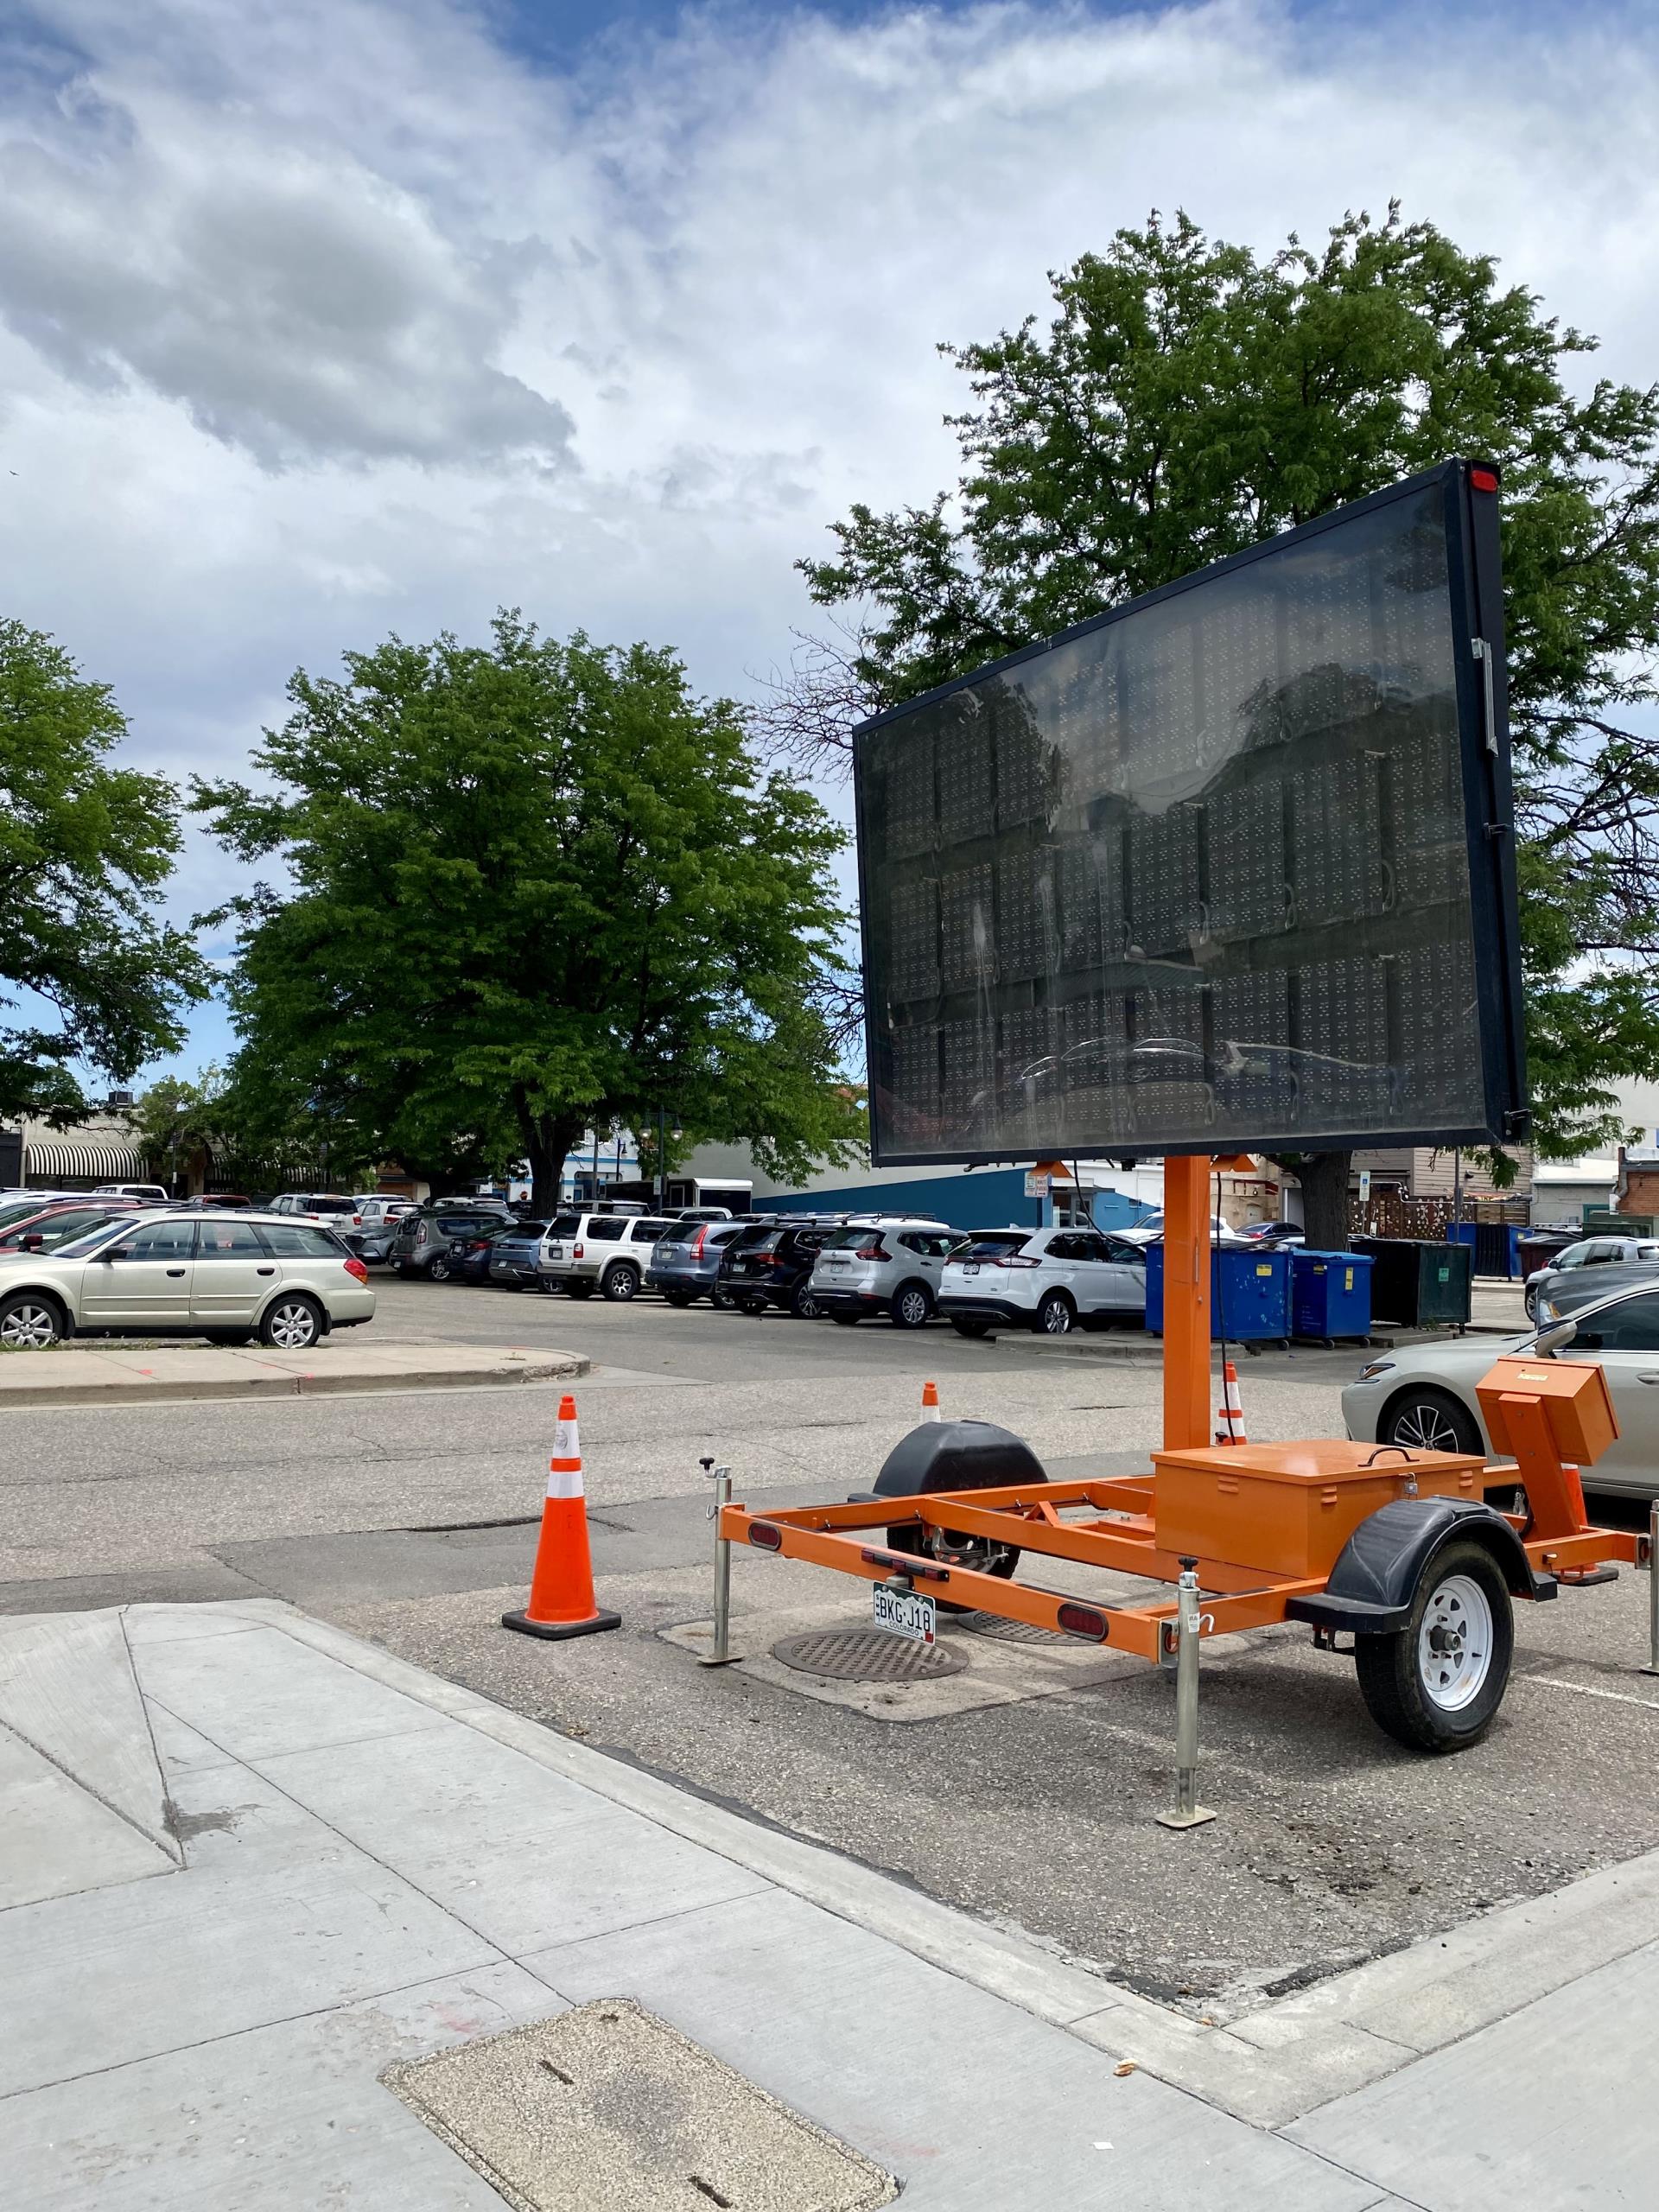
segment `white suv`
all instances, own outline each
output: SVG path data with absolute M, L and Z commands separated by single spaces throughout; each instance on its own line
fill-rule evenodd
M 964 1233 L 931 1217 L 870 1217 L 837 1230 L 820 1249 L 810 1274 L 810 1295 L 817 1306 L 840 1325 L 851 1325 L 867 1315 L 887 1312 L 896 1327 L 922 1327 L 936 1311 L 944 1261 L 963 1241 Z
M 1058 1337 L 1080 1325 L 1103 1326 L 1115 1320 L 1135 1326 L 1145 1325 L 1146 1252 L 1123 1238 L 1090 1229 L 1058 1227 L 1036 1230 L 1011 1227 L 976 1232 L 952 1255 L 943 1268 L 938 1306 L 961 1335 L 981 1338 L 999 1325 L 1021 1326 Z
M 626 1216 L 613 1212 L 562 1212 L 550 1223 L 538 1250 L 537 1268 L 544 1283 L 579 1300 L 590 1296 L 596 1287 L 608 1300 L 631 1301 L 642 1286 L 656 1242 L 674 1224 L 663 1217 Z

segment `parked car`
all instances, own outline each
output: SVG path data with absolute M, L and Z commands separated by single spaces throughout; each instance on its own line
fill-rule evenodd
M 1540 1317 L 1547 1327 L 1570 1319 L 1576 1326 L 1573 1338 L 1549 1356 L 1569 1363 L 1592 1362 L 1604 1369 L 1620 1430 L 1618 1440 L 1583 1476 L 1587 1487 L 1652 1497 L 1659 1493 L 1659 1284 L 1650 1269 L 1641 1269 L 1616 1285 L 1599 1268 L 1560 1287 L 1552 1302 L 1561 1310 Z M 1477 1397 L 1477 1387 L 1499 1357 L 1533 1347 L 1533 1332 L 1509 1338 L 1464 1338 L 1395 1349 L 1369 1362 L 1341 1395 L 1347 1434 L 1355 1440 L 1466 1452 L 1491 1450 Z
M 944 1263 L 964 1239 L 963 1233 L 931 1217 L 883 1217 L 849 1224 L 830 1235 L 817 1255 L 810 1281 L 814 1304 L 839 1325 L 853 1325 L 864 1317 L 887 1313 L 895 1326 L 910 1329 L 923 1327 L 936 1311 Z
M 375 1303 L 364 1263 L 331 1230 L 282 1216 L 131 1210 L 46 1254 L 20 1254 L 0 1258 L 0 1345 L 14 1350 L 41 1348 L 78 1332 L 190 1333 L 221 1342 L 244 1342 L 252 1336 L 277 1349 L 303 1351 L 334 1327 L 358 1325 L 372 1319 Z
M 1146 1250 L 1122 1236 L 1066 1226 L 1034 1230 L 1013 1227 L 976 1232 L 949 1257 L 942 1272 L 938 1307 L 961 1335 L 981 1338 L 1000 1325 L 1027 1328 L 1052 1336 L 1065 1335 L 1077 1325 L 1103 1327 L 1115 1321 L 1144 1325 L 1146 1306 Z
M 0 1228 L 0 1255 L 31 1252 L 48 1252 L 107 1222 L 143 1211 L 133 1200 L 86 1198 L 77 1201 L 55 1201 L 21 1217 L 7 1228 Z
M 1278 1247 L 1302 1245 L 1306 1241 L 1302 1225 L 1284 1220 L 1273 1220 L 1249 1224 L 1237 1233 L 1245 1242 L 1263 1246 Z
M 732 1307 L 753 1315 L 776 1305 L 800 1319 L 817 1319 L 820 1310 L 814 1294 L 811 1276 L 818 1255 L 830 1237 L 846 1224 L 844 1214 L 827 1217 L 786 1216 L 732 1241 L 722 1255 L 718 1281 Z
M 738 1238 L 771 1224 L 747 1217 L 716 1217 L 702 1211 L 683 1214 L 669 1224 L 653 1248 L 645 1278 L 648 1287 L 661 1291 L 670 1304 L 683 1307 L 707 1295 L 715 1306 L 728 1306 L 730 1298 L 719 1281 L 723 1255 Z
M 500 1220 L 453 1240 L 450 1249 L 449 1271 L 451 1279 L 482 1285 L 491 1281 L 491 1258 L 497 1247 L 518 1235 L 518 1224 Z
M 357 1200 L 348 1195 L 328 1193 L 288 1193 L 280 1194 L 272 1203 L 269 1210 L 274 1215 L 302 1218 L 338 1230 L 353 1230 L 360 1227 L 362 1218 Z
M 1109 1233 L 1129 1243 L 1142 1246 L 1162 1241 L 1166 1232 L 1166 1215 L 1160 1209 L 1128 1228 Z M 1245 1240 L 1219 1216 L 1211 1216 L 1211 1232 L 1213 1244 L 1236 1243 Z
M 642 1287 L 656 1241 L 673 1224 L 666 1218 L 610 1212 L 562 1212 L 550 1224 L 538 1249 L 537 1268 L 543 1279 L 577 1300 L 589 1297 L 596 1287 L 607 1300 L 630 1301 Z
M 500 1287 L 519 1289 L 536 1287 L 551 1290 L 555 1286 L 542 1279 L 537 1263 L 540 1244 L 548 1230 L 546 1220 L 529 1217 L 505 1224 L 488 1243 L 487 1279 Z
M 497 1209 L 447 1204 L 422 1206 L 400 1217 L 393 1225 L 389 1249 L 390 1262 L 401 1277 L 423 1276 L 437 1282 L 448 1280 L 453 1271 L 452 1247 L 461 1240 L 500 1224 L 505 1217 Z
M 169 1204 L 169 1194 L 162 1185 L 151 1183 L 111 1183 L 96 1185 L 89 1196 L 131 1198 L 151 1205 L 166 1205 Z
M 1584 1268 L 1648 1262 L 1659 1264 L 1659 1241 L 1613 1236 L 1578 1240 L 1558 1253 L 1546 1267 L 1535 1270 L 1525 1279 L 1524 1305 L 1529 1319 L 1536 1319 L 1541 1309 L 1539 1300 L 1551 1296 L 1559 1283 Z

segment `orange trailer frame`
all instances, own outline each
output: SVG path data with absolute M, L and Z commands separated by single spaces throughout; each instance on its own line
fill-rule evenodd
M 736 1503 L 718 1508 L 719 1538 L 878 1583 L 901 1582 L 950 1604 L 1166 1662 L 1177 1653 L 1180 1598 L 1112 1603 L 1001 1578 L 961 1560 L 963 1538 L 1171 1586 L 1193 1575 L 1204 1594 L 1196 1620 L 1200 1640 L 1287 1621 L 1296 1601 L 1324 1594 L 1340 1544 L 1314 1537 L 1302 1572 L 1265 1572 L 1235 1557 L 1239 1508 L 1230 1514 L 1231 1541 L 1201 1498 L 1180 1516 L 1190 1549 L 1160 1542 L 1157 1473 L 1141 1476 L 890 1497 L 759 1514 Z M 1381 1487 L 1399 1497 L 1475 1497 L 1503 1476 L 1478 1457 L 1314 1442 L 1249 1450 L 1211 1449 L 1210 1227 L 1207 1160 L 1194 1157 L 1166 1159 L 1163 1449 L 1153 1457 L 1166 1471 L 1249 1483 L 1317 1484 L 1321 1504 L 1337 1505 L 1331 1528 L 1345 1541 L 1357 1515 L 1339 1510 L 1344 1490 L 1358 1483 L 1373 1507 Z M 1514 1449 L 1529 1511 L 1502 1515 L 1536 1581 L 1520 1595 L 1554 1598 L 1557 1588 L 1607 1580 L 1611 1560 L 1651 1567 L 1649 1535 L 1596 1527 L 1586 1520 L 1577 1465 L 1562 1456 L 1564 1442 L 1586 1464 L 1618 1433 L 1599 1368 L 1551 1369 L 1541 1360 L 1505 1360 L 1480 1389 L 1491 1429 Z M 920 1541 L 916 1552 L 896 1547 L 890 1533 L 912 1529 Z M 1331 1649 L 1337 1630 L 1313 1621 L 1315 1640 Z

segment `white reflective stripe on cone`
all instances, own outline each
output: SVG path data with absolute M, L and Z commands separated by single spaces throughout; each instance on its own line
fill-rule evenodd
M 582 1471 L 579 1461 L 569 1466 L 561 1465 L 556 1460 L 550 1465 L 546 1491 L 547 1497 L 556 1499 L 582 1498 L 584 1495 Z

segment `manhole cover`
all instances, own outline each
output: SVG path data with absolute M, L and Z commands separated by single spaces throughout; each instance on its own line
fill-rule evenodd
M 965 1669 L 966 1657 L 938 1645 L 926 1646 L 876 1629 L 817 1630 L 785 1638 L 772 1647 L 772 1656 L 792 1669 L 837 1680 L 868 1681 L 906 1681 L 940 1678 Z
M 898 2191 L 893 2179 L 861 2155 L 788 2109 L 661 2020 L 627 1999 L 594 2002 L 549 2019 L 388 2069 L 381 2079 L 519 2212 L 859 2212 L 890 2202 Z
M 975 1611 L 962 1616 L 957 1625 L 969 1632 L 993 1640 L 1020 1643 L 1043 1643 L 1068 1641 L 1064 1636 L 1035 1624 L 982 1612 Z

